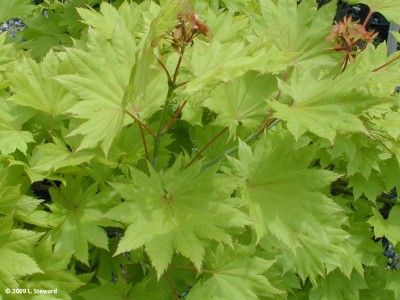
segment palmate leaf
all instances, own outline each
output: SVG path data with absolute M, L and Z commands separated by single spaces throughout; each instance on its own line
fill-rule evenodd
M 67 56 L 69 61 L 75 68 L 75 74 L 62 75 L 55 78 L 70 91 L 79 96 L 81 100 L 68 111 L 80 118 L 87 120 L 68 135 L 82 135 L 83 139 L 78 149 L 94 148 L 100 141 L 103 152 L 107 153 L 113 140 L 123 126 L 126 106 L 128 102 L 126 91 L 135 61 L 136 47 L 133 37 L 124 26 L 119 25 L 114 28 L 112 39 L 109 43 L 102 34 L 90 29 L 88 39 L 87 50 L 75 49 L 67 49 Z
M 1 266 L 0 271 L 0 288 L 2 292 L 6 288 L 19 288 L 17 281 L 18 278 L 26 275 L 43 272 L 32 257 L 28 255 L 30 250 L 42 235 L 42 233 L 12 228 L 13 222 L 11 215 L 4 217 L 0 217 L 0 262 Z
M 210 99 L 204 102 L 204 106 L 218 114 L 214 124 L 229 128 L 230 136 L 235 137 L 237 127 L 242 126 L 250 130 L 254 130 L 258 128 L 267 114 L 268 110 L 268 106 L 265 100 L 270 97 L 272 93 L 276 91 L 276 81 L 275 76 L 270 76 L 260 75 L 255 72 L 250 72 L 238 79 L 226 84 L 222 83 L 212 90 Z
M 265 273 L 275 261 L 269 261 L 257 256 L 253 248 L 240 246 L 235 250 L 224 248 L 221 244 L 212 255 L 211 254 L 205 265 L 206 270 L 211 273 L 210 278 L 204 280 L 201 284 L 197 284 L 190 292 L 187 298 L 188 300 L 207 299 L 222 299 L 249 300 L 256 300 L 260 297 L 271 297 L 284 292 L 272 286 L 266 277 L 261 274 Z M 205 294 L 209 297 L 203 298 Z
M 251 14 L 252 23 L 257 35 L 264 38 L 270 39 L 271 50 L 269 55 L 276 53 L 283 55 L 290 56 L 290 60 L 287 65 L 292 64 L 297 65 L 305 63 L 309 63 L 325 65 L 332 65 L 337 63 L 337 54 L 327 50 L 331 45 L 325 39 L 331 29 L 336 7 L 336 0 L 330 3 L 317 10 L 317 5 L 315 1 L 306 1 L 286 0 L 280 0 L 278 1 L 259 1 L 261 15 Z
M 378 210 L 374 209 L 373 210 L 374 215 L 368 221 L 370 225 L 374 227 L 374 232 L 376 237 L 386 237 L 389 241 L 395 245 L 400 242 L 400 207 L 394 206 L 390 211 L 388 219 L 384 219 Z
M 50 51 L 43 59 L 42 63 L 36 63 L 33 59 L 24 57 L 16 69 L 8 75 L 14 94 L 9 98 L 14 102 L 22 106 L 27 106 L 48 113 L 54 117 L 61 114 L 67 114 L 67 110 L 73 106 L 77 100 L 75 96 L 69 92 L 56 81 L 52 77 L 59 75 L 62 70 L 59 60 L 54 52 Z
M 126 183 L 113 183 L 112 185 L 125 201 L 106 215 L 111 218 L 127 225 L 125 235 L 119 243 L 116 254 L 132 250 L 144 246 L 159 276 L 164 272 L 171 260 L 174 253 L 179 253 L 191 260 L 197 269 L 201 267 L 205 251 L 210 239 L 227 244 L 231 244 L 231 237 L 227 230 L 231 228 L 242 227 L 250 223 L 247 216 L 234 207 L 224 202 L 226 198 L 230 196 L 234 188 L 231 178 L 215 174 L 215 169 L 200 173 L 200 164 L 182 170 L 182 162 L 179 158 L 176 163 L 166 172 L 156 173 L 152 168 L 149 176 L 135 169 L 131 168 L 131 179 Z
M 20 112 L 18 107 L 9 102 L 6 102 L 6 100 L 0 96 L 0 154 L 6 155 L 14 152 L 17 150 L 21 151 L 22 153 L 26 153 L 28 143 L 34 142 L 33 136 L 31 132 L 22 130 L 21 128 L 23 124 L 22 120 L 18 117 L 24 112 Z
M 289 134 L 279 131 L 263 138 L 256 146 L 254 152 L 243 142 L 239 142 L 239 160 L 230 158 L 229 165 L 225 171 L 236 175 L 244 181 L 239 190 L 243 201 L 255 223 L 255 228 L 258 240 L 262 242 L 262 246 L 282 249 L 280 257 L 283 261 L 286 269 L 296 271 L 304 281 L 309 276 L 311 281 L 315 281 L 317 274 L 323 275 L 326 267 L 333 269 L 339 265 L 339 253 L 346 253 L 340 244 L 348 238 L 348 234 L 340 228 L 345 220 L 339 207 L 330 199 L 322 193 L 322 189 L 326 187 L 339 176 L 324 170 L 310 169 L 309 165 L 313 158 L 312 146 L 296 150 L 291 146 L 295 143 Z
M 0 24 L 8 19 L 16 17 L 21 17 L 25 15 L 30 14 L 35 8 L 31 1 L 27 0 L 0 0 L 0 8 L 1 6 L 0 15 Z
M 276 112 L 274 116 L 287 122 L 288 129 L 293 135 L 297 139 L 308 130 L 320 137 L 328 139 L 332 144 L 338 131 L 343 132 L 366 132 L 364 125 L 358 117 L 362 111 L 384 101 L 379 98 L 357 90 L 367 80 L 366 76 L 362 75 L 357 76 L 350 73 L 343 73 L 335 79 L 318 79 L 319 74 L 318 70 L 296 68 L 288 84 L 280 82 L 280 88 L 283 94 L 289 96 L 293 103 L 292 105 L 288 105 L 275 101 L 267 101 Z
M 112 193 L 104 192 L 97 193 L 98 188 L 97 184 L 90 185 L 83 180 L 66 177 L 66 185 L 62 185 L 59 189 L 52 188 L 49 190 L 53 203 L 48 205 L 52 213 L 48 216 L 47 221 L 53 228 L 50 231 L 52 244 L 55 244 L 54 253 L 62 252 L 66 255 L 72 254 L 81 262 L 88 264 L 89 251 L 88 242 L 100 248 L 108 250 L 108 239 L 106 233 L 100 226 L 112 226 L 116 224 L 104 218 L 104 214 L 115 205 L 115 198 Z
M 70 293 L 84 284 L 84 283 L 79 280 L 72 271 L 68 271 L 67 268 L 71 257 L 61 252 L 53 253 L 50 238 L 46 237 L 35 247 L 33 249 L 33 256 L 36 261 L 43 272 L 44 273 L 37 273 L 30 276 L 28 280 L 24 281 L 20 286 L 20 288 L 28 288 L 32 291 L 35 289 L 58 289 L 57 299 L 72 299 Z M 36 295 L 30 295 L 35 300 Z
M 382 14 L 388 21 L 396 23 L 400 23 L 400 16 L 398 13 L 400 9 L 400 2 L 396 0 L 347 0 L 345 1 L 351 4 L 357 4 L 362 3 L 368 5 L 370 9 L 374 12 L 378 12 Z
M 359 294 L 359 290 L 368 289 L 367 285 L 363 279 L 358 273 L 354 272 L 350 275 L 350 280 L 343 274 L 340 271 L 336 270 L 327 275 L 326 278 L 321 278 L 318 282 L 318 286 L 312 288 L 310 292 L 310 300 L 332 299 L 339 300 L 358 299 L 362 299 Z

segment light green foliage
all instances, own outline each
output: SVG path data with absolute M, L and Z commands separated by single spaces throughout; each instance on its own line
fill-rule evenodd
M 34 5 L 28 0 L 1 0 L 0 3 L 1 10 L 0 15 L 0 24 L 8 19 L 15 17 L 23 17 L 23 16 L 31 13 L 34 9 Z
M 123 126 L 126 106 L 128 99 L 124 99 L 131 72 L 135 62 L 136 47 L 133 38 L 123 25 L 115 27 L 110 44 L 101 33 L 91 32 L 87 46 L 87 51 L 79 49 L 67 49 L 67 55 L 68 59 L 75 69 L 75 74 L 57 76 L 57 80 L 71 92 L 79 96 L 81 100 L 68 111 L 87 121 L 71 132 L 70 136 L 79 134 L 84 136 L 79 149 L 93 148 L 101 141 L 102 150 L 107 153 L 112 142 Z
M 74 299 L 201 300 L 332 299 L 392 300 L 400 298 L 399 271 L 388 270 L 381 239 L 387 238 L 399 254 L 400 248 L 399 199 L 394 189 L 400 190 L 400 97 L 394 90 L 400 83 L 399 51 L 388 57 L 386 44 L 371 44 L 362 24 L 355 25 L 349 19 L 340 32 L 348 39 L 348 29 L 357 28 L 361 39 L 369 42 L 356 48 L 335 34 L 338 24 L 333 24 L 337 0 L 319 8 L 315 0 L 207 0 L 113 1 L 93 0 L 45 1 L 35 7 L 30 1 L 0 0 L 0 19 L 20 16 L 29 27 L 12 39 L 6 34 L 0 34 L 0 299 Z M 393 21 L 400 22 L 398 0 L 352 0 L 348 3 L 364 3 Z M 58 290 L 57 295 L 5 294 L 5 288 Z
M 52 213 L 48 217 L 47 222 L 52 228 L 50 234 L 55 245 L 54 251 L 62 253 L 67 256 L 73 255 L 81 262 L 88 264 L 88 242 L 102 249 L 108 249 L 108 242 L 106 234 L 100 226 L 114 225 L 114 223 L 102 217 L 106 211 L 115 204 L 114 199 L 110 193 L 97 193 L 98 187 L 96 183 L 89 186 L 83 182 L 76 179 L 71 179 L 67 178 L 66 184 L 59 189 L 51 188 L 50 193 L 55 202 L 48 205 Z
M 125 202 L 112 209 L 106 216 L 129 225 L 124 236 L 119 244 L 116 254 L 136 249 L 144 245 L 149 256 L 160 277 L 171 261 L 172 255 L 176 252 L 188 257 L 199 270 L 201 268 L 208 240 L 213 240 L 231 245 L 231 237 L 226 230 L 233 227 L 242 227 L 250 223 L 249 219 L 241 212 L 223 201 L 233 192 L 232 178 L 216 175 L 214 170 L 200 173 L 200 165 L 181 171 L 182 165 L 180 158 L 166 173 L 157 174 L 154 170 L 150 170 L 150 176 L 131 168 L 131 178 L 128 183 L 114 183 L 113 187 L 120 193 Z

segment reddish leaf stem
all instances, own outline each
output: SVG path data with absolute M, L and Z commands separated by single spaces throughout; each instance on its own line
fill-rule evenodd
M 147 144 L 144 134 L 142 126 L 138 123 L 138 125 L 140 132 L 141 136 L 145 151 L 145 153 L 147 161 L 150 161 L 150 158 Z
M 172 84 L 172 79 L 170 74 L 163 62 L 156 56 L 155 56 L 158 62 L 164 70 L 166 74 L 168 79 L 168 83 L 171 84 Z
M 370 72 L 376 72 L 380 70 L 394 62 L 399 59 L 400 59 L 400 53 L 399 55 L 395 57 L 389 61 L 375 69 Z
M 176 111 L 173 116 L 170 120 L 169 122 L 164 128 L 161 133 L 162 135 L 166 133 L 171 127 L 175 121 L 181 113 L 182 109 L 183 109 L 187 102 L 187 100 L 185 100 L 182 104 Z
M 371 10 L 370 10 L 363 24 L 364 29 L 365 28 L 369 20 L 374 12 Z
M 175 69 L 172 81 L 172 85 L 175 86 L 176 81 L 179 71 L 180 66 L 183 59 L 183 56 L 185 51 L 185 47 L 182 47 L 181 50 L 179 57 L 178 62 Z
M 212 143 L 225 133 L 228 129 L 228 127 L 225 127 L 201 149 L 192 159 L 186 166 L 186 168 L 193 164 L 201 155 Z
M 166 273 L 166 271 L 163 275 L 163 276 L 167 282 L 172 291 L 173 295 L 174 295 L 175 299 L 179 299 L 178 296 L 177 292 L 171 281 Z
M 156 135 L 152 129 L 147 126 L 147 125 L 142 122 L 131 113 L 130 112 L 126 110 L 125 112 L 132 118 L 141 126 L 145 129 L 154 137 L 156 137 Z

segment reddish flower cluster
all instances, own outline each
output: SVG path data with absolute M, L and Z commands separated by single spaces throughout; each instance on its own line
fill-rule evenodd
M 354 23 L 351 16 L 349 17 L 344 17 L 343 21 L 335 22 L 335 26 L 333 27 L 332 31 L 326 38 L 327 40 L 336 42 L 332 49 L 336 51 L 345 51 L 348 53 L 358 49 L 358 47 L 364 45 L 373 41 L 378 34 L 373 31 L 369 32 L 365 29 L 365 26 L 360 24 Z

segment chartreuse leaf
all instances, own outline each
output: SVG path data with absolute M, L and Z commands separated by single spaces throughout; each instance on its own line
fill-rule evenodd
M 289 134 L 280 131 L 262 138 L 257 144 L 254 152 L 243 142 L 239 142 L 239 159 L 230 158 L 226 172 L 235 174 L 244 181 L 239 190 L 244 203 L 255 223 L 255 228 L 258 241 L 262 240 L 262 246 L 282 249 L 280 258 L 284 263 L 286 270 L 295 270 L 304 281 L 308 276 L 314 283 L 317 275 L 324 275 L 326 266 L 332 269 L 339 265 L 339 254 L 346 251 L 339 245 L 348 238 L 348 234 L 340 228 L 344 221 L 340 208 L 329 198 L 322 193 L 322 189 L 328 187 L 331 182 L 338 178 L 338 175 L 328 171 L 308 168 L 314 156 L 312 146 L 297 149 L 293 148 L 294 141 Z
M 248 51 L 242 41 L 237 41 L 223 44 L 216 40 L 212 40 L 211 44 L 207 44 L 199 40 L 194 48 L 189 62 L 191 71 L 194 77 L 189 83 L 185 85 L 184 92 L 188 94 L 195 92 L 205 87 L 212 86 L 221 81 L 228 82 L 250 70 L 256 69 L 260 59 L 256 56 L 251 56 L 247 53 Z
M 70 63 L 74 66 L 75 74 L 57 76 L 56 79 L 71 92 L 79 96 L 81 100 L 68 111 L 86 121 L 68 135 L 82 135 L 83 139 L 78 149 L 93 148 L 100 142 L 103 152 L 107 153 L 114 138 L 120 131 L 124 123 L 125 111 L 128 100 L 125 93 L 135 61 L 136 46 L 133 38 L 126 28 L 121 25 L 115 27 L 111 42 L 107 41 L 105 36 L 89 29 L 87 51 L 74 48 L 67 49 L 67 56 Z
M 350 280 L 343 274 L 338 270 L 335 270 L 327 275 L 325 278 L 320 278 L 318 281 L 318 285 L 312 288 L 310 292 L 310 300 L 331 299 L 339 300 L 356 299 L 362 299 L 359 294 L 359 290 L 369 288 L 361 276 L 357 272 L 353 272 L 350 277 Z
M 386 237 L 389 241 L 395 245 L 400 241 L 400 206 L 394 206 L 390 211 L 388 219 L 384 219 L 378 210 L 374 209 L 373 210 L 374 215 L 370 218 L 368 222 L 374 227 L 374 232 L 376 237 Z
M 260 75 L 255 72 L 250 72 L 245 75 L 229 83 L 222 83 L 212 90 L 210 99 L 204 102 L 204 105 L 213 111 L 218 115 L 214 124 L 229 128 L 231 138 L 236 135 L 236 130 L 240 125 L 250 130 L 254 130 L 260 127 L 268 111 L 268 106 L 265 100 L 276 90 L 276 80 L 275 76 L 270 76 Z
M 358 117 L 362 111 L 382 102 L 379 98 L 357 90 L 367 79 L 362 76 L 358 76 L 348 73 L 343 73 L 335 79 L 320 79 L 318 73 L 318 69 L 306 69 L 296 68 L 288 83 L 281 83 L 280 88 L 283 94 L 288 96 L 293 101 L 291 105 L 284 104 L 277 101 L 267 101 L 276 112 L 274 116 L 287 122 L 288 129 L 294 136 L 297 139 L 306 132 L 309 131 L 320 137 L 328 139 L 332 144 L 338 131 L 343 132 L 366 132 L 364 125 Z
M 400 2 L 396 0 L 347 0 L 345 1 L 351 4 L 357 4 L 362 3 L 368 5 L 370 9 L 374 12 L 378 12 L 382 14 L 388 21 L 396 23 L 400 23 L 400 15 L 397 13 L 400 9 Z
M 52 203 L 48 205 L 52 213 L 48 217 L 47 222 L 53 227 L 50 231 L 52 243 L 55 244 L 54 252 L 59 253 L 72 254 L 80 261 L 88 265 L 89 251 L 88 242 L 100 248 L 108 250 L 108 240 L 105 232 L 100 226 L 112 226 L 116 224 L 104 218 L 106 211 L 115 205 L 115 199 L 110 192 L 102 192 L 98 193 L 98 188 L 97 184 L 90 185 L 82 179 L 76 178 L 66 177 L 66 185 L 62 185 L 59 189 L 53 188 L 49 190 L 52 199 Z
M 128 284 L 128 283 L 121 279 L 114 283 L 110 281 L 101 280 L 101 286 L 96 286 L 92 288 L 78 294 L 80 296 L 86 300 L 98 299 L 96 300 L 112 300 L 131 299 L 130 295 L 130 291 L 132 288 L 132 284 Z M 148 298 L 150 300 L 153 298 Z
M 399 140 L 400 136 L 400 111 L 393 111 L 386 113 L 383 118 L 371 120 L 376 125 L 376 129 L 381 131 L 385 131 L 390 137 L 396 140 Z
M 0 0 L 0 5 L 1 9 L 0 14 L 0 24 L 8 19 L 16 17 L 21 17 L 25 15 L 30 14 L 35 8 L 31 1 L 27 0 L 11 0 L 9 1 L 5 0 Z
M 22 153 L 26 153 L 27 149 L 27 144 L 35 141 L 34 140 L 31 132 L 22 130 L 21 128 L 23 124 L 22 120 L 19 117 L 21 114 L 18 107 L 7 101 L 0 96 L 0 154 L 6 155 L 14 152 L 17 150 L 21 151 Z
M 11 215 L 4 217 L 0 217 L 0 262 L 1 266 L 0 271 L 0 288 L 2 292 L 7 288 L 18 288 L 19 286 L 16 280 L 24 276 L 43 272 L 39 267 L 36 262 L 29 254 L 30 251 L 42 235 L 42 233 L 32 231 L 17 229 L 13 229 L 13 220 Z
M 13 214 L 17 216 L 27 216 L 34 211 L 36 207 L 40 204 L 41 201 L 21 193 L 21 185 L 12 185 L 7 181 L 7 177 L 10 175 L 8 171 L 10 169 L 4 167 L 0 165 L 0 213 L 6 215 Z
M 148 275 L 144 277 L 142 281 L 138 283 L 133 287 L 132 292 L 133 299 L 142 300 L 169 300 L 173 299 L 170 286 L 168 286 L 168 282 L 164 279 L 158 281 L 157 275 L 155 271 L 150 271 Z
M 69 296 L 73 291 L 83 285 L 84 283 L 79 280 L 72 271 L 66 269 L 69 263 L 71 253 L 67 254 L 62 252 L 53 252 L 51 243 L 49 237 L 45 237 L 36 247 L 33 248 L 33 257 L 37 262 L 43 273 L 37 273 L 30 276 L 28 280 L 24 282 L 20 287 L 23 288 L 28 288 L 32 291 L 36 289 L 52 290 L 57 289 L 57 298 L 66 299 L 71 299 Z M 32 299 L 36 299 L 34 296 Z
M 256 300 L 260 297 L 271 297 L 284 292 L 272 286 L 266 277 L 261 274 L 265 273 L 275 261 L 269 261 L 257 256 L 253 248 L 240 246 L 236 249 L 226 248 L 220 245 L 208 258 L 204 267 L 207 271 L 207 276 L 202 280 L 201 284 L 198 284 L 191 290 L 187 298 L 188 300 L 201 299 L 205 293 L 212 297 L 207 299 L 226 299 L 249 300 Z M 197 288 L 201 285 L 201 290 Z M 213 291 L 209 293 L 206 291 Z
M 31 107 L 37 110 L 49 113 L 53 118 L 57 115 L 67 114 L 67 110 L 73 106 L 77 100 L 75 96 L 69 92 L 55 80 L 52 77 L 59 75 L 62 70 L 59 60 L 54 52 L 50 51 L 43 59 L 42 63 L 38 63 L 32 59 L 24 57 L 14 72 L 8 75 L 14 92 L 10 99 L 19 105 Z
M 116 182 L 112 185 L 125 201 L 110 211 L 107 216 L 115 220 L 120 221 L 128 226 L 124 236 L 119 244 L 116 254 L 129 251 L 144 246 L 159 277 L 167 267 L 174 253 L 179 253 L 188 258 L 193 262 L 196 268 L 201 268 L 206 247 L 211 239 L 221 243 L 231 244 L 231 237 L 227 230 L 236 227 L 242 227 L 249 223 L 248 217 L 233 206 L 225 203 L 225 199 L 233 192 L 232 178 L 215 174 L 215 169 L 200 173 L 200 163 L 182 170 L 182 160 L 178 159 L 168 171 L 157 173 L 150 168 L 150 177 L 137 169 L 131 168 L 131 177 L 127 183 Z
M 336 64 L 338 60 L 336 56 L 332 51 L 328 53 L 327 49 L 331 46 L 325 39 L 331 30 L 332 24 L 336 9 L 336 0 L 330 3 L 317 10 L 317 5 L 315 1 L 302 1 L 298 4 L 297 0 L 280 0 L 278 1 L 259 1 L 260 5 L 261 15 L 255 14 L 251 14 L 252 23 L 257 35 L 261 37 L 271 39 L 269 55 L 276 53 L 290 56 L 290 64 L 296 64 L 309 63 L 327 65 L 331 65 Z
M 54 137 L 54 143 L 48 143 L 36 146 L 32 151 L 32 155 L 29 159 L 29 164 L 25 168 L 26 171 L 32 182 L 39 181 L 54 174 L 60 168 L 79 165 L 90 161 L 95 156 L 95 152 L 85 151 L 74 152 L 68 149 L 64 142 Z

